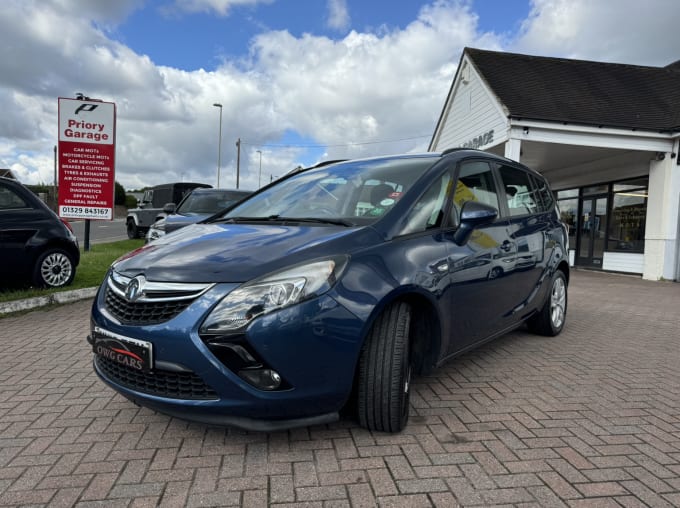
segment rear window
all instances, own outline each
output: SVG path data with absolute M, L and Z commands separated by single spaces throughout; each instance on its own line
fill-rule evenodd
M 4 186 L 0 186 L 0 210 L 9 210 L 16 209 L 29 208 L 29 206 L 26 202 L 21 196 L 17 194 L 11 189 Z

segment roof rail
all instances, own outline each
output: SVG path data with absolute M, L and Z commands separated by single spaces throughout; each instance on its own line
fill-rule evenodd
M 469 151 L 482 151 L 477 149 L 464 147 L 456 147 L 454 148 L 449 148 L 442 151 L 441 154 L 443 156 L 454 152 L 466 150 Z
M 332 164 L 346 161 L 347 159 L 338 159 L 336 160 L 329 160 L 320 162 L 312 166 L 307 167 L 303 167 L 299 166 L 285 174 L 290 175 L 316 168 L 318 168 Z

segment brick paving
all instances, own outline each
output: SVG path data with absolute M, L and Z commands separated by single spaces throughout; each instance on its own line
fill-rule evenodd
M 642 281 L 637 278 L 586 272 L 573 272 L 567 327 L 559 338 L 542 338 L 519 330 L 441 367 L 432 376 L 415 380 L 411 422 L 403 434 L 393 435 L 366 432 L 349 419 L 330 425 L 267 434 L 238 431 L 189 423 L 134 406 L 98 381 L 91 368 L 91 356 L 86 343 L 90 300 L 0 319 L 0 506 L 98 506 L 115 507 L 174 506 L 444 507 L 461 506 L 672 507 L 680 504 L 680 284 Z

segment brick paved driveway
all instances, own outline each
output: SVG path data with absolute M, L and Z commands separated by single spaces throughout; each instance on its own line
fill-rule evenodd
M 442 367 L 433 376 L 415 381 L 411 423 L 401 435 L 371 434 L 347 420 L 331 425 L 271 434 L 248 433 L 188 423 L 138 408 L 102 385 L 92 372 L 87 342 L 89 300 L 0 320 L 0 505 L 99 506 L 392 506 L 680 506 L 680 284 L 644 282 L 635 278 L 576 271 L 572 279 L 567 327 L 559 338 L 547 339 L 518 331 Z

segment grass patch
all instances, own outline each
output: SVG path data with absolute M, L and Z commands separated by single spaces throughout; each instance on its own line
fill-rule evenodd
M 144 245 L 144 239 L 135 239 L 108 243 L 92 244 L 89 252 L 84 252 L 81 248 L 81 259 L 76 271 L 76 275 L 72 284 L 62 288 L 43 289 L 35 288 L 8 289 L 0 291 L 0 302 L 5 302 L 46 295 L 52 293 L 99 286 L 112 262 L 124 254 Z

